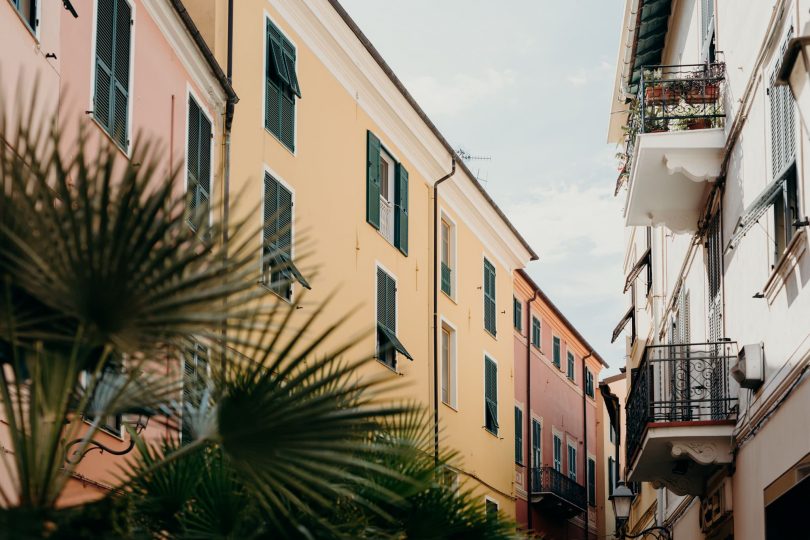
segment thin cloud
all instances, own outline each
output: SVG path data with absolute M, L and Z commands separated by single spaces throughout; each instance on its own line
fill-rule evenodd
M 479 74 L 457 73 L 448 80 L 439 79 L 435 77 L 427 75 L 418 76 L 406 81 L 406 85 L 420 104 L 429 114 L 439 116 L 453 116 L 470 109 L 491 97 L 500 94 L 515 83 L 515 76 L 513 72 L 507 69 L 500 71 L 490 68 Z

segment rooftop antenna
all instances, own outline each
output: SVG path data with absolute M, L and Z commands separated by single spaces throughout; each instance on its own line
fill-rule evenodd
M 455 151 L 461 159 L 466 162 L 471 161 L 490 161 L 492 156 L 473 155 L 464 150 L 464 149 L 460 147 Z M 480 169 L 478 169 L 475 175 L 477 180 L 481 183 L 486 184 L 488 179 L 482 177 L 480 173 Z

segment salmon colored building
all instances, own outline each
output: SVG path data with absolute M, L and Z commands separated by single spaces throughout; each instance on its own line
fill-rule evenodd
M 0 57 L 0 111 L 12 120 L 34 102 L 37 120 L 59 128 L 68 151 L 74 147 L 80 128 L 84 130 L 90 150 L 109 144 L 125 159 L 132 159 L 136 138 L 144 135 L 160 152 L 160 174 L 175 174 L 177 196 L 187 193 L 198 207 L 208 209 L 210 221 L 221 219 L 212 211 L 222 198 L 226 175 L 224 143 L 237 97 L 179 0 L 19 0 L 0 2 L 0 31 L 3 47 Z M 90 451 L 84 455 L 63 495 L 62 503 L 68 505 L 84 500 L 96 498 L 110 488 L 121 461 L 117 454 L 132 448 L 121 418 L 108 418 L 95 437 Z M 168 429 L 153 421 L 143 434 L 147 437 L 161 437 Z M 4 429 L 0 434 L 1 449 L 9 451 Z M 66 459 L 79 459 L 69 450 Z
M 601 434 L 597 428 L 596 386 L 600 372 L 607 364 L 525 271 L 519 269 L 514 275 L 513 319 L 515 387 L 515 466 L 516 514 L 520 527 L 532 530 L 548 540 L 597 538 L 598 519 L 596 501 L 602 482 L 598 476 L 596 466 Z

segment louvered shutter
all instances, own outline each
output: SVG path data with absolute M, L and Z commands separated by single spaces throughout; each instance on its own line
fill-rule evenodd
M 288 40 L 284 39 L 283 48 L 283 58 L 289 82 L 290 91 L 300 98 L 301 94 L 296 72 L 296 55 L 295 50 L 291 43 Z
M 97 9 L 96 38 L 95 70 L 94 115 L 97 121 L 108 131 L 110 130 L 111 107 L 114 98 L 112 93 L 113 81 L 113 61 L 115 45 L 115 24 L 116 16 L 115 12 L 116 0 L 98 0 Z
M 367 222 L 377 229 L 380 228 L 380 169 L 379 165 L 380 161 L 380 141 L 370 130 L 367 133 Z
M 498 425 L 497 418 L 497 364 L 486 356 L 485 361 L 485 412 L 487 419 L 487 429 L 497 434 Z
M 395 242 L 400 251 L 407 256 L 408 250 L 408 172 L 400 162 L 396 167 L 396 198 L 395 229 Z
M 112 134 L 121 147 L 126 149 L 128 145 L 128 108 L 129 86 L 130 39 L 131 29 L 131 9 L 126 0 L 116 0 L 115 40 L 114 59 L 114 100 Z
M 128 146 L 128 112 L 131 21 L 131 9 L 126 0 L 99 0 L 97 8 L 96 53 L 95 66 L 96 78 L 94 92 L 94 116 L 120 147 L 126 150 Z
M 385 326 L 387 319 L 387 294 L 386 296 L 387 288 L 387 277 L 385 273 L 382 269 L 378 268 L 377 271 L 377 323 L 380 325 Z
M 386 327 L 396 335 L 396 284 L 393 278 L 386 274 Z
M 523 429 L 522 410 L 515 406 L 515 459 L 516 463 L 523 464 L 523 440 L 522 433 Z
M 532 463 L 533 467 L 542 467 L 541 444 L 541 426 L 539 422 L 535 420 L 532 420 L 532 448 L 533 452 Z
M 289 79 L 283 53 L 283 37 L 278 29 L 269 21 L 267 21 L 267 35 L 269 46 L 269 57 L 271 70 L 270 75 L 276 78 L 279 82 L 289 85 Z
M 485 329 L 489 331 L 492 335 L 496 335 L 496 301 L 495 278 L 495 268 L 486 258 L 484 261 L 484 317 Z
M 187 217 L 192 225 L 196 224 L 201 216 L 204 219 L 208 217 L 210 210 L 211 156 L 212 125 L 202 110 L 193 98 L 189 96 L 188 133 L 187 164 Z
M 278 239 L 278 247 L 280 252 L 288 258 L 292 258 L 292 253 L 291 249 L 292 245 L 292 193 L 276 181 L 278 194 L 278 211 L 277 228 L 279 236 Z
M 595 469 L 595 461 L 590 458 L 589 457 L 587 461 L 588 465 L 587 470 L 588 494 L 588 501 L 591 506 L 594 506 L 596 501 Z
M 279 207 L 278 182 L 269 174 L 265 172 L 264 185 L 264 232 L 263 236 L 265 253 L 269 255 L 277 249 L 279 233 L 278 224 Z

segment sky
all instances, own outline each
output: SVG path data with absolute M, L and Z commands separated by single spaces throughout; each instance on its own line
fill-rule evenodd
M 624 362 L 624 339 L 610 345 L 611 332 L 629 305 L 622 294 L 623 233 L 622 200 L 612 197 L 616 177 L 615 146 L 606 143 L 607 126 L 624 0 L 406 0 L 340 0 L 343 5 L 454 148 L 491 159 L 466 162 L 482 184 L 540 256 L 526 270 L 612 368 L 607 373 L 614 374 Z

